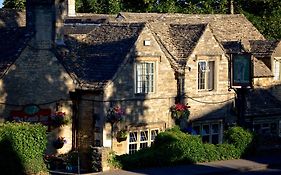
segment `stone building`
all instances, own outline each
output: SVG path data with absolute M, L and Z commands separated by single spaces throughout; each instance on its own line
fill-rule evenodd
M 279 87 L 281 54 L 279 41 L 268 41 L 259 32 L 243 15 L 208 15 L 137 13 L 120 13 L 116 15 L 76 14 L 74 6 L 75 1 L 43 1 L 29 0 L 27 4 L 27 9 L 26 13 L 2 9 L 0 13 L 0 58 L 1 86 L 0 93 L 1 121 L 15 119 L 19 120 L 48 123 L 48 117 L 57 112 L 64 112 L 72 119 L 72 123 L 54 130 L 50 130 L 49 137 L 50 143 L 59 136 L 66 137 L 67 144 L 56 153 L 65 153 L 71 150 L 78 150 L 82 157 L 82 166 L 87 167 L 90 146 L 103 147 L 109 147 L 118 154 L 132 153 L 144 147 L 150 146 L 159 132 L 171 127 L 175 124 L 171 114 L 170 107 L 178 102 L 187 103 L 191 106 L 189 119 L 181 122 L 182 127 L 192 127 L 195 132 L 201 135 L 204 142 L 221 143 L 223 139 L 223 132 L 225 127 L 235 124 L 237 119 L 235 112 L 235 92 L 230 86 L 229 62 L 231 54 L 243 51 L 253 53 L 254 83 L 254 89 L 249 91 L 246 98 L 247 103 L 245 114 L 248 118 L 248 122 L 256 123 L 256 130 L 270 132 L 279 135 L 281 111 L 279 103 L 280 93 Z M 124 121 L 113 125 L 107 122 L 108 110 L 118 106 L 124 111 Z M 124 129 L 127 133 L 127 139 L 121 142 L 117 141 L 117 133 Z M 51 144 L 47 147 L 50 154 L 55 151 Z M 267 122 L 274 118 L 273 124 Z

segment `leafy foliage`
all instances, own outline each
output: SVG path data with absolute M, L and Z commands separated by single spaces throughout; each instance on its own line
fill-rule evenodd
M 233 127 L 231 128 L 225 132 L 225 140 L 226 142 L 234 145 L 239 151 L 241 155 L 240 156 L 244 155 L 247 151 L 249 151 L 251 147 L 253 142 L 254 142 L 254 135 L 250 131 L 246 130 L 241 127 Z
M 115 14 L 121 11 L 130 12 L 148 12 L 171 13 L 205 14 L 225 14 L 230 12 L 229 0 L 215 0 L 217 1 L 209 0 L 125 0 L 76 0 L 76 8 L 77 12 L 84 13 L 102 13 Z M 281 0 L 233 0 L 234 4 L 235 12 L 244 14 L 258 29 L 266 38 L 273 39 L 281 39 L 281 24 L 279 21 L 281 18 Z M 22 10 L 25 6 L 25 0 L 4 0 L 3 4 L 5 8 L 10 8 Z
M 43 160 L 43 155 L 46 148 L 47 141 L 46 136 L 46 128 L 39 124 L 19 123 L 7 123 L 0 125 L 0 159 L 1 163 L 0 167 L 1 169 L 1 173 L 6 174 L 35 174 L 39 172 L 46 171 L 46 167 Z
M 25 9 L 26 0 L 5 0 L 3 1 L 3 5 L 5 8 L 18 9 L 16 10 L 21 10 Z
M 159 134 L 158 135 L 152 147 L 140 150 L 134 154 L 117 156 L 113 155 L 109 162 L 112 166 L 116 166 L 120 168 L 127 169 L 132 169 L 148 167 L 155 166 L 165 166 L 170 165 L 191 163 L 233 159 L 240 158 L 245 152 L 251 143 L 253 136 L 251 133 L 238 127 L 232 128 L 227 133 L 227 138 L 234 138 L 239 136 L 239 139 L 232 139 L 228 139 L 229 143 L 219 144 L 216 145 L 212 144 L 204 144 L 199 136 L 190 135 L 180 131 L 179 127 L 175 127 Z M 240 134 L 245 134 L 247 135 L 241 138 Z M 242 143 L 238 143 L 239 140 Z

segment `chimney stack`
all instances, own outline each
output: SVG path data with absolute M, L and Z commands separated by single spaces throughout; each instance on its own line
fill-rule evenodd
M 234 4 L 233 0 L 229 0 L 230 14 L 234 14 Z
M 27 28 L 35 33 L 34 47 L 38 48 L 39 49 L 50 49 L 52 46 L 53 41 L 55 33 L 55 9 L 54 0 L 26 0 L 26 14 Z
M 75 7 L 75 0 L 68 0 L 68 16 L 71 17 L 76 16 Z

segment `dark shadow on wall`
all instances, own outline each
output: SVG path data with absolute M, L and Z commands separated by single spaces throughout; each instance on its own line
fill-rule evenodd
M 11 115 L 11 111 L 20 111 L 24 112 L 26 105 L 35 105 L 44 110 L 51 110 L 53 113 L 59 109 L 61 105 L 70 103 L 69 90 L 69 84 L 73 83 L 68 81 L 68 76 L 60 62 L 55 56 L 52 49 L 41 49 L 34 44 L 34 33 L 26 29 L 25 20 L 25 12 L 20 12 L 8 9 L 0 9 L 0 66 L 1 84 L 0 99 L 1 121 L 10 120 Z M 53 148 L 52 141 L 48 142 L 48 148 L 51 154 L 58 152 Z M 51 140 L 55 139 L 60 135 L 60 132 L 51 136 Z M 47 118 L 49 116 L 43 116 L 44 120 L 44 123 L 49 122 Z M 30 121 L 33 122 L 37 122 L 37 119 Z M 28 120 L 26 117 L 24 120 Z

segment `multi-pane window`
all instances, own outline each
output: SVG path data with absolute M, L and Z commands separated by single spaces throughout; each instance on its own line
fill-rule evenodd
M 213 90 L 214 88 L 214 79 L 215 72 L 214 74 L 215 65 L 215 61 L 199 61 L 198 64 L 198 90 Z
M 154 141 L 159 131 L 158 129 L 152 129 L 150 130 L 146 130 L 136 131 L 130 132 L 129 137 L 130 135 L 129 142 L 129 154 L 135 153 L 137 150 L 151 146 L 151 145 Z
M 155 63 L 151 62 L 140 62 L 136 63 L 136 83 L 135 81 L 136 87 L 136 93 L 149 93 L 154 92 L 154 88 L 155 70 Z
M 138 145 L 137 140 L 138 142 L 138 132 L 130 132 L 129 137 L 129 154 L 135 153 L 138 149 L 137 147 Z
M 217 144 L 221 142 L 221 123 L 203 123 L 201 124 L 197 124 L 193 125 L 193 133 L 197 135 L 201 135 L 203 143 L 210 143 Z

